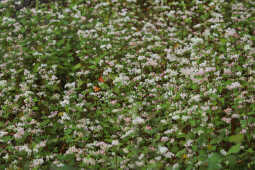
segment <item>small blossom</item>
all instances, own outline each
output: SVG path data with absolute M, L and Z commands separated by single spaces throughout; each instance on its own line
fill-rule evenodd
M 227 86 L 228 89 L 230 90 L 241 87 L 241 84 L 239 82 L 236 82 L 232 83 L 232 84 Z
M 145 123 L 144 119 L 141 118 L 141 117 L 137 117 L 132 121 L 134 125 L 143 124 Z
M 175 156 L 172 152 L 168 152 L 163 155 L 167 158 L 173 158 Z
M 41 159 L 37 159 L 33 160 L 32 166 L 35 167 L 36 167 L 44 163 L 44 161 L 41 157 Z
M 95 163 L 96 163 L 94 159 L 90 158 L 84 158 L 83 161 L 85 164 L 91 165 L 95 165 Z
M 18 128 L 18 132 L 13 136 L 17 139 L 20 139 L 24 134 L 24 129 L 22 128 Z
M 227 154 L 227 152 L 223 149 L 219 151 L 221 152 L 220 153 L 224 156 L 228 155 Z
M 166 142 L 170 139 L 167 137 L 162 137 L 161 140 L 161 142 Z
M 163 146 L 159 146 L 159 148 L 158 148 L 160 153 L 163 154 L 167 152 L 168 150 L 168 148 Z
M 146 126 L 145 129 L 147 130 L 151 130 L 153 129 L 149 126 Z
M 231 115 L 232 109 L 230 108 L 228 108 L 224 110 L 225 113 L 229 115 L 230 113 Z
M 117 140 L 113 140 L 112 143 L 113 147 L 114 146 L 119 144 L 119 141 Z

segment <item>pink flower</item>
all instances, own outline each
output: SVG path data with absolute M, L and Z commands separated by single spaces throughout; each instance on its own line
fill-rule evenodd
M 213 106 L 212 109 L 213 110 L 217 110 L 217 106 Z
M 128 123 L 131 121 L 131 118 L 127 117 L 128 118 L 124 118 L 124 120 L 127 124 Z
M 116 104 L 117 102 L 117 100 L 113 100 L 112 102 L 111 100 L 111 104 Z
M 224 74 L 229 75 L 233 74 L 231 73 L 233 72 L 229 69 L 224 69 Z
M 222 120 L 223 121 L 229 124 L 231 122 L 231 118 L 227 118 L 223 117 Z
M 22 128 L 18 128 L 18 132 L 13 136 L 17 139 L 21 138 L 24 134 L 24 129 Z
M 149 126 L 146 126 L 145 129 L 147 130 L 151 130 L 153 129 Z
M 232 110 L 231 108 L 228 108 L 223 111 L 228 115 L 231 114 Z
M 155 151 L 155 148 L 152 146 L 148 148 L 152 151 Z
M 199 71 L 195 73 L 195 75 L 200 76 L 204 75 L 205 73 L 206 72 L 202 69 L 199 70 Z
M 161 140 L 161 142 L 166 142 L 170 139 L 167 137 L 162 137 Z

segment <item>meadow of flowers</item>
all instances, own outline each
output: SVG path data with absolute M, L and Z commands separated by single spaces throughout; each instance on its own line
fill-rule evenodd
M 131 169 L 154 170 L 163 169 L 182 170 L 255 169 L 255 0 L 177 0 L 111 0 L 107 1 L 93 0 L 66 0 L 65 6 L 61 2 L 38 3 L 33 7 L 25 7 L 19 10 L 14 8 L 22 2 L 17 0 L 1 0 L 0 5 L 0 169 L 12 170 L 25 169 L 39 170 L 44 169 L 60 170 L 87 169 Z

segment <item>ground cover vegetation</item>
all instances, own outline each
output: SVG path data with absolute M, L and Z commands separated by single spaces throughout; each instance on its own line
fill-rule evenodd
M 45 3 L 37 1 L 31 5 L 25 6 L 22 1 L 2 0 L 0 6 L 0 169 L 152 169 L 191 169 L 211 170 L 224 169 L 253 169 L 255 165 L 255 46 L 255 0 L 165 0 L 161 1 L 117 0 L 108 1 L 88 0 L 49 1 Z

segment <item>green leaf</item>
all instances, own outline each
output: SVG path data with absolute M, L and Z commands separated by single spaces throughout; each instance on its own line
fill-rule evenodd
M 208 162 L 208 169 L 210 170 L 214 170 L 221 169 L 221 165 L 220 164 L 222 160 L 220 155 L 216 153 L 214 153 L 209 157 Z
M 94 65 L 92 65 L 87 68 L 94 70 L 98 68 Z
M 229 149 L 228 154 L 234 153 L 238 153 L 240 150 L 240 144 L 237 144 L 233 146 Z
M 237 144 L 242 142 L 244 137 L 242 134 L 236 134 L 238 135 L 233 135 L 229 137 L 229 142 L 232 142 Z
M 249 153 L 254 153 L 253 149 L 251 148 L 250 148 L 246 151 Z
M 185 149 L 182 150 L 178 152 L 177 151 L 176 157 L 180 158 L 184 153 L 186 153 Z
M 83 66 L 79 63 L 75 65 L 72 69 L 74 71 L 75 71 L 81 68 Z

